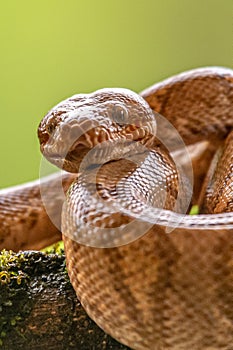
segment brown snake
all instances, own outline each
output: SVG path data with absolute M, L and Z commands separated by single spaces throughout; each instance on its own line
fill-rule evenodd
M 110 335 L 133 349 L 176 350 L 189 349 L 204 350 L 233 349 L 233 130 L 233 71 L 225 68 L 203 68 L 180 74 L 155 85 L 142 92 L 141 96 L 124 89 L 104 89 L 91 94 L 76 95 L 62 102 L 51 110 L 42 121 L 38 130 L 42 152 L 53 163 L 71 172 L 80 172 L 76 181 L 69 187 L 76 175 L 63 174 L 63 185 L 68 197 L 62 213 L 62 228 L 67 260 L 67 265 L 71 282 L 82 304 L 93 320 Z M 0 238 L 1 248 L 22 249 L 37 249 L 59 239 L 59 232 L 51 223 L 44 209 L 40 195 L 40 182 L 0 191 Z M 166 128 L 161 132 L 156 121 L 159 116 L 154 111 L 165 117 L 176 129 L 191 152 L 193 169 L 194 189 L 191 204 L 199 203 L 200 215 L 188 215 L 189 205 L 186 215 L 182 214 L 187 188 L 182 186 L 176 162 L 161 141 L 169 139 Z M 41 185 L 42 191 L 52 198 L 49 211 L 58 225 L 63 199 L 54 193 L 60 178 L 55 176 L 44 180 Z M 110 248 L 100 248 L 78 244 L 81 242 L 96 246 L 108 246 L 109 234 L 111 241 Z M 194 155 L 204 142 L 203 152 Z

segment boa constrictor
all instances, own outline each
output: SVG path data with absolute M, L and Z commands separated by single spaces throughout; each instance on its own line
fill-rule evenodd
M 59 239 L 60 216 L 62 215 L 62 230 L 70 279 L 80 301 L 93 320 L 110 335 L 133 349 L 196 350 L 233 349 L 233 83 L 233 71 L 225 68 L 209 67 L 194 70 L 172 77 L 145 90 L 139 95 L 125 89 L 103 89 L 91 94 L 76 95 L 60 103 L 47 114 L 40 124 L 38 132 L 42 152 L 52 163 L 73 174 L 64 173 L 48 177 L 43 180 L 0 191 L 0 248 L 23 249 L 38 249 Z M 192 204 L 199 204 L 199 214 L 188 215 Z M 67 197 L 65 202 L 60 190 L 61 181 Z

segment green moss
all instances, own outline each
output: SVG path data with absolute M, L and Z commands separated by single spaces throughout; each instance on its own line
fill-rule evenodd
M 64 245 L 63 241 L 60 241 L 47 247 L 41 250 L 43 252 L 47 254 L 54 254 L 63 255 L 64 253 Z
M 12 251 L 8 251 L 4 249 L 0 253 L 0 284 L 3 285 L 12 284 L 14 280 L 19 286 L 24 280 L 28 278 L 27 274 L 24 273 L 21 268 L 22 268 L 22 264 L 26 262 L 27 259 L 25 257 L 21 252 L 21 254 L 17 254 Z
M 25 306 L 25 301 L 27 293 L 28 283 L 29 277 L 24 270 L 27 259 L 23 253 L 15 253 L 12 251 L 2 250 L 0 253 L 0 347 L 4 345 L 4 339 L 8 333 L 8 330 L 14 326 L 16 331 L 18 334 L 17 327 L 18 324 L 22 318 L 29 310 Z
M 193 205 L 191 208 L 190 212 L 188 213 L 191 215 L 198 215 L 199 213 L 199 206 L 197 205 Z

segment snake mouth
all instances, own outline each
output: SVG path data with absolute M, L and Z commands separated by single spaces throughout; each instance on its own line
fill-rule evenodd
M 75 173 L 79 172 L 80 164 L 86 168 L 96 165 L 102 164 L 110 161 L 113 159 L 119 159 L 127 157 L 135 153 L 135 148 L 137 144 L 147 148 L 152 139 L 150 134 L 147 135 L 145 130 L 141 127 L 137 127 L 134 125 L 128 125 L 121 129 L 120 135 L 116 132 L 109 133 L 102 130 L 100 134 L 97 128 L 90 130 L 83 135 L 82 135 L 72 142 L 72 138 L 67 134 L 63 140 L 50 136 L 49 138 L 45 137 L 41 139 L 41 146 L 40 144 L 41 151 L 47 160 L 58 167 L 69 172 Z
M 79 145 L 75 147 L 71 147 L 70 149 L 65 152 L 64 151 L 60 153 L 51 151 L 51 149 L 47 146 L 49 145 L 41 145 L 41 151 L 46 159 L 51 163 L 59 168 L 67 171 L 73 173 L 77 173 L 79 169 L 79 166 L 83 158 L 87 154 L 90 149 L 85 146 L 81 144 L 79 144 Z
M 50 155 L 48 156 L 44 154 L 45 158 L 52 164 L 63 170 L 73 173 L 78 173 L 78 169 L 79 169 L 78 165 L 72 161 L 66 158 L 64 158 L 59 155 Z

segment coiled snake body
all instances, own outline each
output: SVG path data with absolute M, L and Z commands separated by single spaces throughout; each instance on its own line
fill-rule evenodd
M 39 135 L 42 152 L 51 162 L 68 171 L 80 174 L 70 187 L 76 175 L 63 174 L 63 183 L 67 198 L 62 213 L 62 229 L 70 279 L 81 302 L 88 313 L 104 330 L 118 340 L 134 349 L 193 349 L 202 350 L 233 349 L 233 139 L 233 70 L 222 68 L 203 68 L 184 73 L 166 80 L 142 92 L 141 96 L 124 89 L 104 89 L 88 95 L 76 95 L 53 108 L 42 121 L 39 127 Z M 42 203 L 39 183 L 34 183 L 0 192 L 0 237 L 1 247 L 20 249 L 38 248 L 59 238 L 58 231 L 50 222 Z M 162 141 L 169 139 L 169 127 L 159 131 L 160 115 L 166 117 L 180 135 L 191 153 L 194 183 L 193 195 L 190 203 L 185 200 L 190 184 L 185 184 L 177 166 L 177 158 L 181 162 L 184 157 L 176 158 L 169 154 L 169 146 Z M 49 212 L 57 220 L 61 213 L 62 199 L 53 192 L 60 180 L 56 177 L 43 181 L 41 189 L 53 198 Z M 199 203 L 200 215 L 187 215 L 191 205 Z M 50 233 L 49 238 L 43 235 L 48 225 Z M 173 153 L 180 153 L 176 146 Z M 25 237 L 18 236 L 25 231 Z

